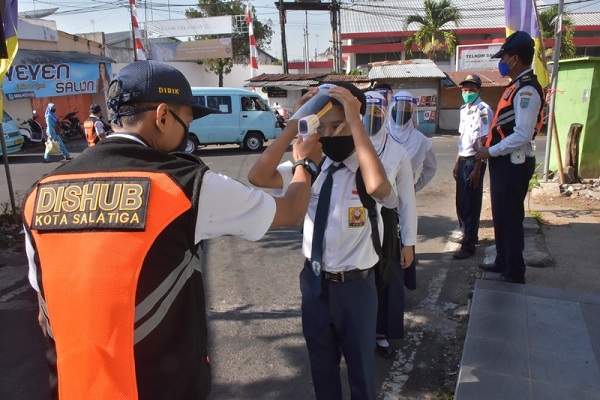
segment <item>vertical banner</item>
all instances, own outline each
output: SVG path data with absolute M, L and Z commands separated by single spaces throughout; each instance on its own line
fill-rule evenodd
M 250 78 L 256 77 L 258 69 L 258 56 L 255 39 L 254 35 L 250 1 L 249 0 L 247 6 L 247 10 L 246 23 L 248 24 L 249 34 L 250 58 L 250 71 L 251 73 Z
M 546 67 L 544 48 L 541 35 L 536 8 L 535 0 L 505 0 L 505 12 L 506 34 L 507 37 L 515 31 L 522 31 L 526 32 L 531 36 L 535 43 L 535 51 L 533 63 L 533 68 L 539 82 L 542 87 L 546 87 L 549 82 L 549 73 Z
M 2 57 L 0 60 L 0 84 L 1 84 L 16 55 L 18 48 L 17 28 L 18 12 L 18 0 L 6 0 L 2 14 L 2 20 L 4 32 L 3 38 L 6 40 L 2 45 L 6 47 L 6 58 Z M 0 116 L 3 111 L 3 102 L 4 97 L 0 92 Z
M 134 41 L 134 56 L 136 61 L 143 60 L 147 60 L 144 53 L 144 49 L 143 45 L 141 41 L 141 37 L 138 23 L 135 4 L 135 0 L 130 0 L 130 6 L 132 26 Z

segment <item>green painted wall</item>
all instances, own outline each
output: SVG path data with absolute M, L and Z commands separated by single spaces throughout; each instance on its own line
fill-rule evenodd
M 559 68 L 555 106 L 555 117 L 563 165 L 566 160 L 567 141 L 569 128 L 572 123 L 583 123 L 583 128 L 579 143 L 579 175 L 583 178 L 592 178 L 596 179 L 600 177 L 600 58 L 594 57 L 587 57 L 578 59 L 563 60 L 559 61 Z M 553 142 L 549 167 L 550 171 L 558 171 L 558 163 Z

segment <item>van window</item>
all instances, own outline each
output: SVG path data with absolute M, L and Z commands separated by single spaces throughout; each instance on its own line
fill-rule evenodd
M 207 107 L 220 111 L 222 113 L 232 113 L 231 100 L 231 96 L 207 96 Z
M 12 119 L 4 110 L 3 112 L 3 118 L 2 122 L 6 123 L 7 122 L 12 121 Z
M 258 97 L 252 97 L 242 96 L 241 99 L 242 111 L 267 111 L 268 108 L 262 99 Z
M 206 106 L 205 104 L 205 100 L 204 96 L 194 96 L 194 99 L 197 105 L 204 107 Z

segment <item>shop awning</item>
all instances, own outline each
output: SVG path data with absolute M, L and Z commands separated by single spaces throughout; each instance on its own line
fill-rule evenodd
M 32 50 L 27 50 L 19 49 L 13 62 L 13 65 L 22 64 L 45 64 L 68 63 L 73 63 L 90 64 L 103 62 L 104 63 L 115 63 L 116 61 L 111 58 L 103 56 L 91 54 L 71 52 L 46 51 Z

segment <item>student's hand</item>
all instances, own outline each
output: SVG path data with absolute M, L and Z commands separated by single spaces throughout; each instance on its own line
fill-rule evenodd
M 346 122 L 351 125 L 356 122 L 363 124 L 362 123 L 360 113 L 361 103 L 350 91 L 345 88 L 341 87 L 333 87 L 328 90 L 329 96 L 339 101 L 343 105 L 345 114 Z
M 458 159 L 455 163 L 453 170 L 453 176 L 456 181 L 458 174 L 458 172 L 459 163 Z
M 292 115 L 296 113 L 299 109 L 315 95 L 317 94 L 319 90 L 318 87 L 313 87 L 308 89 L 307 93 L 306 93 L 295 103 Z
M 319 135 L 315 134 L 311 134 L 305 141 L 300 136 L 298 139 L 293 145 L 293 156 L 295 161 L 300 160 L 298 159 L 308 158 L 314 162 L 318 165 L 321 161 L 322 157 L 322 146 L 319 140 Z
M 401 252 L 400 259 L 400 263 L 402 268 L 405 269 L 410 267 L 414 259 L 414 246 L 403 246 Z

